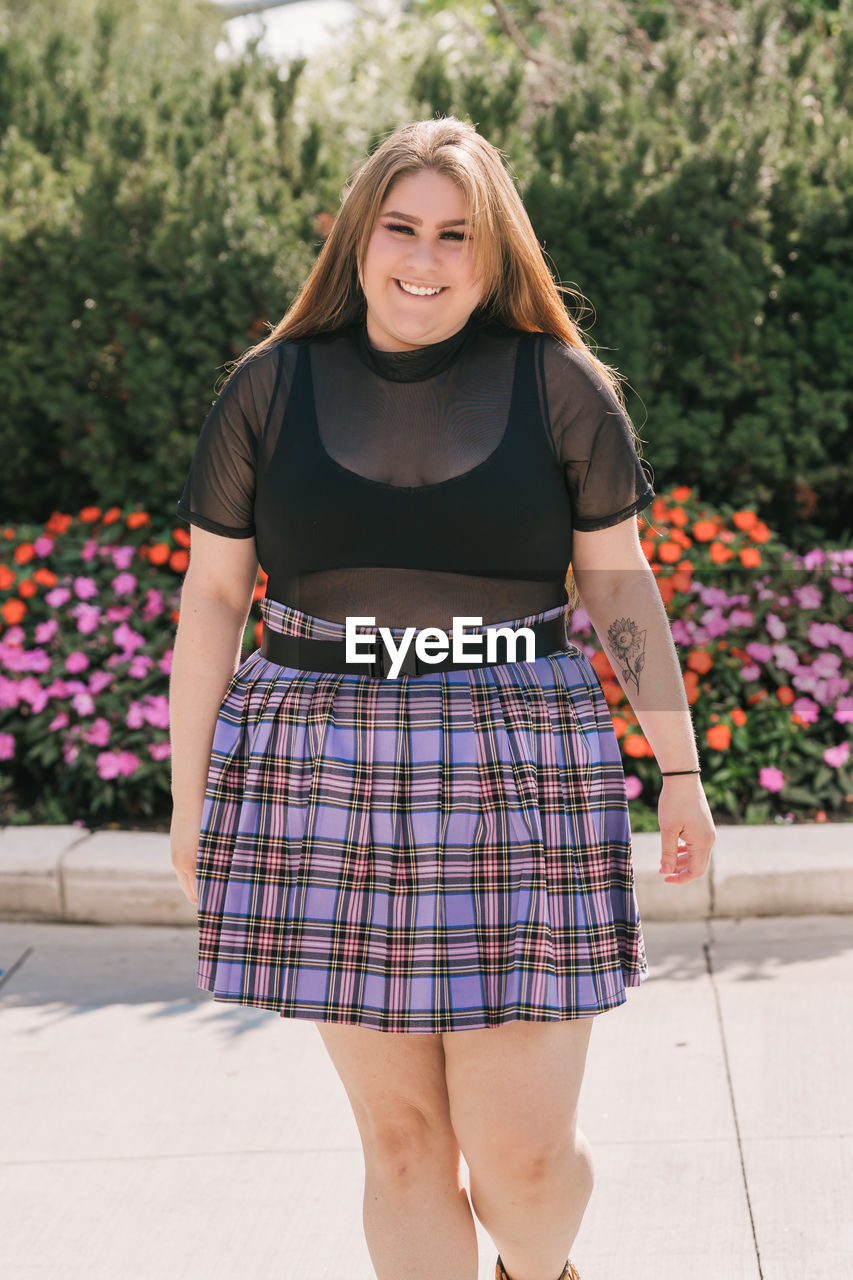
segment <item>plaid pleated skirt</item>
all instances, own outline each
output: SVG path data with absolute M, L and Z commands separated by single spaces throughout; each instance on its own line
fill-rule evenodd
M 363 674 L 316 672 L 276 665 L 255 651 L 238 668 L 222 700 L 214 734 L 197 859 L 199 944 L 197 984 L 222 1001 L 276 1010 L 284 1017 L 357 1025 L 390 1032 L 436 1033 L 496 1026 L 512 1020 L 553 1021 L 594 1015 L 626 1001 L 626 987 L 640 985 L 648 970 L 633 878 L 625 780 L 612 720 L 596 672 L 580 649 L 571 644 L 537 660 L 381 679 Z M 343 640 L 346 628 L 274 601 L 261 601 L 265 624 L 287 635 Z M 562 607 L 495 625 L 516 628 L 560 615 Z

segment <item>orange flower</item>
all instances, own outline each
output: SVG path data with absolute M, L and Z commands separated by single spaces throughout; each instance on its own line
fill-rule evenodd
M 12 587 L 16 579 L 16 575 L 8 566 L 0 564 L 0 590 L 7 590 Z
M 784 705 L 789 705 L 794 701 L 796 696 L 793 690 L 790 686 L 781 686 L 776 690 L 778 700 Z
M 121 508 L 117 506 L 113 506 L 103 515 L 102 524 L 109 525 L 116 522 L 121 517 Z
M 30 598 L 36 594 L 38 590 L 36 583 L 31 579 L 23 579 L 18 585 L 18 591 L 20 596 L 24 598 Z
M 84 523 L 92 523 L 97 521 L 101 515 L 101 509 L 95 506 L 87 506 L 80 510 L 77 518 Z
M 261 583 L 257 583 L 254 588 L 252 598 L 254 603 L 265 596 L 265 586 Z
M 672 579 L 665 577 L 657 580 L 658 589 L 662 600 L 665 605 L 670 603 L 677 590 Z
M 133 512 L 127 515 L 126 523 L 129 529 L 136 529 L 144 526 L 150 524 L 150 516 L 145 512 Z
M 671 564 L 681 559 L 681 549 L 677 543 L 673 541 L 667 541 L 661 543 L 658 547 L 658 557 L 661 562 Z
M 706 737 L 708 744 L 713 750 L 724 751 L 730 746 L 731 738 L 731 730 L 726 724 L 717 724 L 707 730 Z
M 690 487 L 682 485 L 672 490 L 671 495 L 672 500 L 679 503 L 685 502 L 690 497 L 691 493 Z
M 6 540 L 13 540 L 15 536 L 15 530 L 14 526 L 10 526 L 3 529 L 3 538 Z
M 792 713 L 791 722 L 801 728 L 807 728 L 809 723 L 796 713 Z
M 702 675 L 706 674 L 713 667 L 713 660 L 710 654 L 704 649 L 695 649 L 690 652 L 687 661 L 687 665 L 688 669 Z
M 712 543 L 710 550 L 710 559 L 715 563 L 725 563 L 733 557 L 733 552 L 724 546 L 721 542 L 716 541 Z
M 167 543 L 160 542 L 155 544 L 148 549 L 148 558 L 150 562 L 156 565 L 161 565 L 166 564 L 169 559 L 171 551 Z
M 43 586 L 48 587 L 52 587 L 56 585 L 57 579 L 57 575 L 50 570 L 40 566 L 33 574 L 34 581 Z
M 731 718 L 734 724 L 741 727 L 746 723 L 747 717 L 745 711 L 741 708 L 734 708 L 731 713 Z
M 50 517 L 45 526 L 46 532 L 53 534 L 62 534 L 66 532 L 71 523 L 71 515 L 54 512 Z
M 683 673 L 683 682 L 688 703 L 691 705 L 696 702 L 699 693 L 698 676 L 695 672 L 689 670 Z
M 827 816 L 824 810 L 821 809 L 816 812 L 815 817 L 815 821 L 825 823 L 827 820 Z
M 182 528 L 175 528 L 173 531 L 173 539 L 180 547 L 189 548 L 191 544 L 191 538 L 189 532 Z
M 761 689 L 748 696 L 746 705 L 751 706 L 762 701 L 768 697 L 768 693 L 765 689 Z
M 753 527 L 757 521 L 757 517 L 754 511 L 748 510 L 741 510 L 733 513 L 732 518 L 732 522 L 738 530 L 747 530 Z
M 607 657 L 603 650 L 597 649 L 590 659 L 591 664 L 602 683 L 607 679 L 613 680 L 615 678 L 613 670 Z
M 750 534 L 755 541 L 762 543 L 766 543 L 772 535 L 766 524 L 760 522 L 751 527 Z
M 626 732 L 628 728 L 628 722 L 623 716 L 612 716 L 612 721 L 615 733 L 617 738 L 621 738 Z
M 5 621 L 8 625 L 15 625 L 21 622 L 27 611 L 27 607 L 24 602 L 16 598 L 13 598 L 6 601 L 0 609 L 0 613 Z
M 625 754 L 632 758 L 641 758 L 645 757 L 649 754 L 648 745 L 645 739 L 641 734 L 632 733 L 626 735 L 622 741 L 622 748 Z
M 719 527 L 717 522 L 712 520 L 697 521 L 692 528 L 693 535 L 696 540 L 702 542 L 708 542 L 715 538 L 718 532 Z
M 263 623 L 259 621 L 255 624 L 254 631 L 255 642 L 259 648 L 260 647 L 262 638 L 263 628 Z
M 177 625 L 180 619 L 180 613 L 178 609 L 173 609 L 170 614 L 171 621 Z
M 674 507 L 670 513 L 670 519 L 673 525 L 682 526 L 682 527 L 688 523 L 689 517 L 682 507 Z
M 614 678 L 605 678 L 602 682 L 602 690 L 609 707 L 613 707 L 617 706 L 622 702 L 624 695 L 622 688 Z
M 35 555 L 34 546 L 30 543 L 25 542 L 18 545 L 13 552 L 13 558 L 15 562 L 21 565 L 28 563 Z
M 750 547 L 740 549 L 739 557 L 744 567 L 751 568 L 758 568 L 761 564 L 761 556 L 757 548 Z
M 173 551 L 169 558 L 169 564 L 171 569 L 177 573 L 184 573 L 187 569 L 189 565 L 189 556 L 186 550 L 181 549 Z
M 643 538 L 641 542 L 641 547 L 647 560 L 651 560 L 655 552 L 656 544 L 650 538 Z

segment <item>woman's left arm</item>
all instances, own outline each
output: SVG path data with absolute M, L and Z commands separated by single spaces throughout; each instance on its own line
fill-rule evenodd
M 697 769 L 699 764 L 694 731 L 674 642 L 656 579 L 640 546 L 636 515 L 617 524 L 590 532 L 574 531 L 572 566 L 578 594 L 620 684 L 630 702 L 662 772 Z M 705 874 L 717 832 L 698 773 L 663 778 L 657 813 L 662 840 L 660 870 L 668 882 L 684 884 Z

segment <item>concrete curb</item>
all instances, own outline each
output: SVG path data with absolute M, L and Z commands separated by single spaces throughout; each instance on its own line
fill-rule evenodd
M 90 831 L 74 826 L 0 827 L 0 919 L 115 924 L 196 925 L 197 912 L 180 891 L 171 862 L 169 835 L 135 831 Z M 776 826 L 719 826 L 708 875 L 684 887 L 666 883 L 659 874 L 660 833 L 634 833 L 632 843 L 636 890 L 642 919 L 661 921 L 761 916 L 853 913 L 853 823 Z

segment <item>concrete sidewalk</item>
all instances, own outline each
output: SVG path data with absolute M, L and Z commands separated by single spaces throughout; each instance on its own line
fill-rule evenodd
M 19 1280 L 374 1280 L 362 1226 L 363 1163 L 358 1133 L 345 1092 L 314 1025 L 263 1010 L 221 1005 L 195 986 L 196 935 L 193 928 L 0 923 L 0 1089 L 0 1275 Z M 581 1126 L 594 1148 L 596 1186 L 572 1254 L 583 1280 L 852 1280 L 853 1094 L 849 1087 L 853 1026 L 853 930 L 848 916 L 830 915 L 646 923 L 650 976 L 622 1005 L 595 1020 L 581 1102 Z M 493 1280 L 496 1249 L 478 1221 L 479 1280 Z
M 643 920 L 687 920 L 765 915 L 853 913 L 853 823 L 762 826 L 719 826 L 708 875 L 685 886 L 666 883 L 658 872 L 662 840 L 659 833 L 635 833 L 631 842 L 637 894 Z M 169 835 L 127 831 L 90 831 L 72 826 L 0 827 L 0 919 L 165 925 L 196 924 L 197 914 L 180 889 L 171 863 Z

